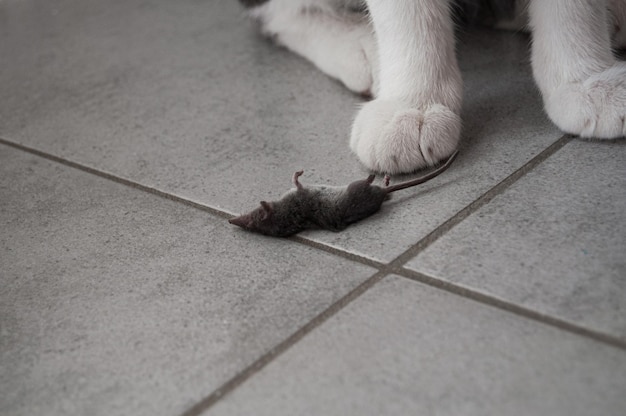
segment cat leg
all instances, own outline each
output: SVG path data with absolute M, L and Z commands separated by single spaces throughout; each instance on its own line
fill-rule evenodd
M 563 131 L 584 137 L 599 138 L 616 138 L 626 135 L 626 62 L 620 62 L 612 55 L 607 1 L 597 0 L 533 0 L 530 5 L 530 21 L 533 34 L 532 65 L 535 79 L 542 93 L 545 109 L 551 120 Z
M 341 81 L 346 87 L 355 92 L 366 95 L 375 94 L 378 85 L 374 76 L 376 63 L 376 45 L 372 27 L 366 15 L 362 13 L 352 12 L 348 9 L 338 9 L 336 3 L 328 0 L 271 0 L 249 11 L 250 15 L 261 23 L 263 33 L 274 39 L 277 43 L 306 58 L 326 74 Z
M 428 165 L 433 165 L 449 156 L 457 148 L 461 127 L 460 113 L 462 97 L 462 81 L 455 54 L 454 30 L 448 0 L 368 0 L 368 4 L 379 47 L 379 92 L 377 98 L 363 105 L 356 117 L 352 129 L 350 146 L 365 166 L 371 170 L 389 173 L 410 172 Z

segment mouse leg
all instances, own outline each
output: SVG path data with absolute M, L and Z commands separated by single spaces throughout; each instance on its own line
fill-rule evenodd
M 373 183 L 374 179 L 375 179 L 375 175 L 373 173 L 371 176 L 370 174 L 366 180 L 366 183 L 370 184 Z
M 299 182 L 298 178 L 303 174 L 303 170 L 299 170 L 301 171 L 296 171 L 293 176 L 293 182 L 296 187 L 298 190 L 303 189 L 303 185 Z
M 390 180 L 391 178 L 389 174 L 386 174 L 384 177 L 384 184 L 386 187 L 389 186 Z

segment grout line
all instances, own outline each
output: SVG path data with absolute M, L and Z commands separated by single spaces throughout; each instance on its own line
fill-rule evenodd
M 468 205 L 455 214 L 391 262 L 395 268 L 402 266 L 437 240 L 466 218 L 488 203 L 520 179 L 571 141 L 575 137 L 570 135 L 564 135 L 549 146 L 513 173 L 491 188 Z
M 200 415 L 211 407 L 224 396 L 230 393 L 247 380 L 266 366 L 276 358 L 295 344 L 316 328 L 322 324 L 385 277 L 387 274 L 385 270 L 380 270 L 359 285 L 319 314 L 293 334 L 271 349 L 243 370 L 210 394 L 185 411 L 181 416 L 196 416 Z
M 214 391 L 184 412 L 181 416 L 198 416 L 210 408 L 221 399 L 230 393 L 294 345 L 309 333 L 322 324 L 389 274 L 393 273 L 479 302 L 488 306 L 499 308 L 528 318 L 579 334 L 590 336 L 597 340 L 601 340 L 610 344 L 620 346 L 620 341 L 616 344 L 615 340 L 573 325 L 515 305 L 507 303 L 475 291 L 468 290 L 448 282 L 423 275 L 401 267 L 417 254 L 464 219 L 483 206 L 572 140 L 570 136 L 564 136 L 557 140 L 520 168 L 489 190 L 421 240 L 387 264 L 378 262 L 299 237 L 290 237 L 291 240 L 378 268 L 378 272 L 333 304 L 294 333 Z
M 227 219 L 233 216 L 225 212 L 160 190 L 102 171 L 43 151 L 20 144 L 12 142 L 0 137 L 0 144 L 8 146 L 43 158 L 63 165 L 95 175 L 129 187 L 133 188 L 173 201 L 181 203 L 186 205 L 209 213 L 218 217 Z
M 558 139 L 518 169 L 455 214 L 420 240 L 387 264 L 345 251 L 298 236 L 292 237 L 290 239 L 344 258 L 392 273 L 404 269 L 401 267 L 466 218 L 488 203 L 520 179 L 571 141 L 575 136 L 565 135 Z
M 199 415 L 216 403 L 219 399 L 233 390 L 317 327 L 327 320 L 386 276 L 388 267 L 383 263 L 298 236 L 294 236 L 287 239 L 346 259 L 378 269 L 376 273 L 367 279 L 331 305 L 290 336 L 271 349 L 246 368 L 210 394 L 183 413 L 182 416 L 192 416 Z M 0 137 L 0 144 L 20 150 L 51 161 L 101 177 L 123 185 L 196 208 L 222 218 L 232 218 L 231 214 L 140 184 L 114 175 L 43 151 L 10 141 Z
M 400 255 L 386 265 L 378 261 L 359 255 L 355 254 L 299 236 L 288 237 L 289 240 L 353 261 L 376 268 L 380 270 L 386 267 L 393 268 L 400 267 L 478 209 L 486 204 L 527 173 L 572 140 L 573 136 L 564 135 L 549 146 L 528 162 L 454 215 Z M 217 209 L 126 179 L 40 150 L 16 143 L 0 137 L 0 143 L 26 152 L 112 181 L 142 191 L 198 209 L 224 219 L 229 219 L 234 216 L 222 210 Z
M 5 145 L 66 166 L 75 169 L 112 181 L 119 184 L 145 192 L 173 201 L 178 202 L 221 218 L 226 219 L 231 219 L 233 215 L 221 210 L 204 205 L 139 183 L 75 162 L 43 151 L 10 141 L 0 137 L 0 143 Z M 352 253 L 296 235 L 284 240 L 290 240 L 355 262 L 379 269 L 384 268 L 384 263 L 356 254 Z
M 181 416 L 196 416 L 208 409 L 224 396 L 239 386 L 308 334 L 365 292 L 389 274 L 394 273 L 404 277 L 478 302 L 493 307 L 622 349 L 626 349 L 626 341 L 601 332 L 594 331 L 548 315 L 540 313 L 486 294 L 416 272 L 402 267 L 410 260 L 466 218 L 488 203 L 572 140 L 574 136 L 564 135 L 506 178 L 479 197 L 404 252 L 387 264 L 377 261 L 298 236 L 289 237 L 289 240 L 362 264 L 378 269 L 376 273 L 330 306 L 302 327 L 210 394 L 183 413 Z M 233 217 L 229 213 L 150 187 L 137 183 L 127 179 L 20 144 L 12 142 L 0 137 L 0 143 L 5 145 L 112 181 L 133 188 L 204 211 L 218 217 L 227 219 Z
M 387 264 L 370 258 L 333 247 L 327 244 L 318 242 L 313 240 L 302 237 L 296 235 L 296 236 L 289 237 L 289 240 L 329 253 L 345 259 L 381 270 L 389 268 Z
M 532 170 L 574 139 L 572 135 L 564 135 L 549 146 L 517 170 L 475 200 L 393 260 L 387 265 L 387 269 L 390 274 L 394 273 L 399 275 L 466 298 L 542 323 L 622 349 L 626 349 L 626 340 L 598 331 L 594 330 L 542 313 L 533 310 L 463 286 L 423 274 L 404 267 L 405 264 L 466 218 L 488 203 Z
M 582 336 L 616 347 L 626 351 L 626 340 L 614 336 L 609 334 L 593 330 L 547 314 L 539 312 L 476 290 L 453 283 L 432 277 L 422 273 L 408 269 L 402 268 L 393 272 L 398 275 L 445 291 L 466 298 L 476 301 L 480 303 L 506 311 L 522 317 Z

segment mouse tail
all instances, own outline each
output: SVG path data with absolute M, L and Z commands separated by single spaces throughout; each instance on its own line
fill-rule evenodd
M 457 156 L 458 154 L 458 149 L 446 160 L 444 164 L 438 167 L 431 172 L 425 175 L 412 180 L 383 188 L 387 193 L 395 192 L 395 191 L 415 186 L 426 182 L 434 178 L 442 173 L 447 170 Z

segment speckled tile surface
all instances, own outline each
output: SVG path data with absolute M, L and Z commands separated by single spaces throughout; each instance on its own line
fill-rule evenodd
M 620 416 L 626 404 L 623 387 L 626 383 L 626 355 L 621 351 L 478 304 L 402 278 L 390 276 L 330 320 L 213 408 L 207 415 L 404 415 L 416 413 L 434 415 L 579 415 L 598 414 Z
M 506 191 L 460 224 L 408 263 L 408 267 L 459 285 L 481 291 L 516 304 L 615 336 L 626 340 L 626 212 L 626 143 L 596 143 L 577 140 L 568 144 Z
M 303 183 L 343 185 L 367 174 L 346 146 L 357 106 L 364 101 L 302 59 L 258 36 L 235 0 L 48 0 L 0 0 L 0 369 L 0 415 L 76 414 L 197 416 L 204 413 L 312 409 L 371 412 L 416 414 L 426 406 L 435 414 L 529 414 L 610 414 L 624 405 L 614 386 L 622 385 L 626 352 L 624 265 L 625 142 L 595 143 L 564 137 L 545 117 L 529 66 L 528 35 L 475 28 L 459 32 L 457 49 L 465 83 L 461 153 L 451 169 L 428 184 L 398 193 L 374 216 L 340 233 L 309 231 L 295 239 L 277 240 L 249 234 L 225 222 L 227 216 L 249 210 L 262 199 L 276 199 L 291 187 L 292 172 L 304 168 Z
M 0 223 L 3 231 L 0 237 L 0 328 L 1 332 L 0 415 L 109 415 L 113 414 L 158 415 L 178 414 L 242 370 L 262 354 L 294 332 L 373 273 L 367 267 L 299 245 L 279 240 L 263 241 L 232 232 L 226 221 L 201 211 L 0 145 Z

